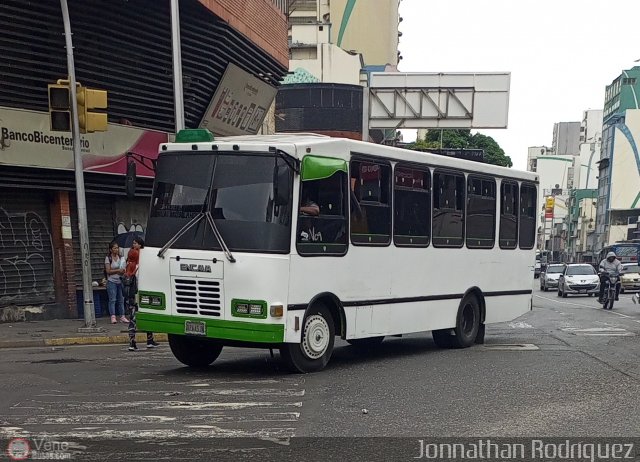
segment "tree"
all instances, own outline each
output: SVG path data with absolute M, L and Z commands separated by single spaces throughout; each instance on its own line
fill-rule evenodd
M 493 138 L 479 133 L 472 135 L 470 130 L 462 129 L 457 129 L 453 130 L 429 130 L 424 140 L 418 140 L 410 146 L 411 149 L 422 150 L 446 148 L 459 149 L 480 149 L 484 150 L 486 163 L 507 167 L 512 167 L 513 163 L 510 157 L 506 155 L 504 151 Z

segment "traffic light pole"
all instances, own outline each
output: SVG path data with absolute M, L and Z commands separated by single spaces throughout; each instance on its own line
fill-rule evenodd
M 80 144 L 80 130 L 77 106 L 77 91 L 71 31 L 67 0 L 60 0 L 64 24 L 65 38 L 71 102 L 73 151 L 75 171 L 76 192 L 82 269 L 85 327 L 77 329 L 81 332 L 89 333 L 103 331 L 97 328 L 93 300 L 93 290 L 91 276 L 90 254 L 88 228 L 82 158 Z

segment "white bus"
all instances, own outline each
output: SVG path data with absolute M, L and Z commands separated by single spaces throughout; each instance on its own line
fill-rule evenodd
M 336 335 L 364 348 L 381 342 L 384 337 L 431 330 L 437 346 L 461 348 L 484 342 L 485 324 L 514 320 L 531 308 L 536 217 L 537 178 L 535 174 L 425 153 L 350 140 L 314 135 L 245 136 L 214 139 L 208 131 L 189 130 L 178 133 L 175 143 L 161 144 L 146 236 L 146 247 L 141 254 L 138 330 L 167 333 L 174 357 L 188 366 L 201 367 L 213 363 L 225 345 L 276 348 L 291 369 L 300 372 L 320 371 L 330 360 Z

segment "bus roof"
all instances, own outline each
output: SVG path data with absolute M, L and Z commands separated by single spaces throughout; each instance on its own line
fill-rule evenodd
M 296 133 L 294 134 L 259 135 L 249 135 L 225 137 L 218 137 L 209 142 L 193 143 L 167 143 L 161 145 L 161 151 L 166 152 L 192 150 L 204 151 L 216 149 L 221 150 L 231 150 L 236 146 L 235 150 L 244 151 L 260 148 L 265 150 L 271 147 L 282 150 L 288 154 L 299 159 L 308 154 L 320 156 L 348 158 L 349 152 L 394 161 L 401 161 L 427 164 L 431 166 L 456 169 L 496 176 L 507 177 L 534 182 L 538 183 L 538 176 L 534 173 L 478 162 L 453 158 L 437 154 L 343 138 L 339 138 L 310 133 Z

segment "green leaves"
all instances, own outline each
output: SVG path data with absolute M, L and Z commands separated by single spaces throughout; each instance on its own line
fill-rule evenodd
M 492 164 L 511 168 L 513 164 L 510 157 L 506 155 L 504 151 L 492 137 L 477 133 L 472 136 L 470 130 L 465 129 L 445 130 L 439 130 L 436 129 L 428 131 L 424 140 L 418 140 L 410 147 L 417 150 L 447 148 L 460 149 L 483 149 L 485 153 L 485 162 Z

